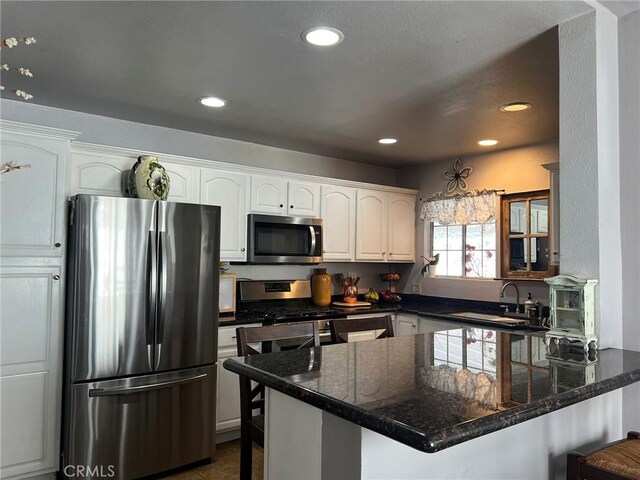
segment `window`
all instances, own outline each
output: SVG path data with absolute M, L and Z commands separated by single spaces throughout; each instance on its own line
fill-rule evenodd
M 545 190 L 503 196 L 501 209 L 502 227 L 501 278 L 543 278 L 555 275 L 555 267 L 549 263 L 549 191 Z
M 494 220 L 483 224 L 477 223 L 470 223 L 466 225 L 454 224 L 443 225 L 437 222 L 431 224 L 431 256 L 440 255 L 437 270 L 439 276 L 494 278 L 496 274 L 496 224 Z

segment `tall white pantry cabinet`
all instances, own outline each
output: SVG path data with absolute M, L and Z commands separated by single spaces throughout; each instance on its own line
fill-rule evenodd
M 63 327 L 66 235 L 65 209 L 65 176 L 71 141 L 78 133 L 2 121 L 0 125 L 1 163 L 12 162 L 31 166 L 2 174 L 0 179 L 0 435 L 3 440 L 0 455 L 0 478 L 22 478 L 56 471 L 59 463 Z

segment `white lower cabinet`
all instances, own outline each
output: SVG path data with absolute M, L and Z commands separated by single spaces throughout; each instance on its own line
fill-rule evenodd
M 2 442 L 0 457 L 0 477 L 5 478 L 29 474 L 33 475 L 56 471 L 58 467 L 59 450 L 61 400 L 61 350 L 63 321 L 61 267 L 32 266 L 4 267 L 0 268 L 0 327 L 2 334 L 0 341 L 0 406 L 0 435 Z
M 399 336 L 412 335 L 419 333 L 419 327 L 418 316 L 414 314 L 399 313 L 396 317 L 394 324 L 395 336 Z
M 237 356 L 236 333 L 236 326 L 220 327 L 218 331 L 218 363 L 216 417 L 216 433 L 218 434 L 240 428 L 240 403 L 239 380 L 238 375 L 225 369 L 222 365 L 225 359 Z

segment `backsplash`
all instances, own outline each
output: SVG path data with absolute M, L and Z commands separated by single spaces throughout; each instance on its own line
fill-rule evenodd
M 252 265 L 230 264 L 229 273 L 235 273 L 240 278 L 255 280 L 275 280 L 306 279 L 310 278 L 316 268 L 326 268 L 329 274 L 343 273 L 346 277 L 349 273 L 354 273 L 361 278 L 357 287 L 360 293 L 366 292 L 369 288 L 373 288 L 377 291 L 389 289 L 389 284 L 380 280 L 380 274 L 398 271 L 398 265 L 371 263 L 325 263 L 317 265 Z M 341 294 L 341 287 L 333 280 L 332 285 L 332 295 Z

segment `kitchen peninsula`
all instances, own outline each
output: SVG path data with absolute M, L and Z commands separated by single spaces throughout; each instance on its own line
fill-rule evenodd
M 620 413 L 604 406 L 620 401 L 622 387 L 640 380 L 640 352 L 606 349 L 588 355 L 570 350 L 548 355 L 542 334 L 509 332 L 466 325 L 453 326 L 432 322 L 430 331 L 422 334 L 229 359 L 224 364 L 225 368 L 267 385 L 265 456 L 265 478 L 550 478 L 562 476 L 567 451 L 612 440 L 607 435 Z

